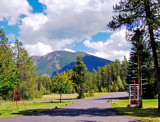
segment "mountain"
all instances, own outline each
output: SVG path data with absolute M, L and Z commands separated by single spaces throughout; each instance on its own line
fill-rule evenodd
M 77 56 L 81 56 L 84 63 L 87 67 L 89 72 L 90 72 L 94 69 L 97 70 L 97 67 L 102 67 L 107 64 L 109 64 L 112 62 L 109 60 L 104 59 L 82 52 L 76 52 L 60 51 L 56 51 L 47 54 L 43 56 L 32 56 L 32 58 L 33 64 L 37 66 L 36 70 L 37 74 L 47 75 L 51 77 L 55 74 L 57 73 L 55 72 L 60 72 L 60 73 L 67 70 L 72 69 L 76 61 Z

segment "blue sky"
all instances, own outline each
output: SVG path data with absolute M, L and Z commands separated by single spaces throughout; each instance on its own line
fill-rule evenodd
M 1 0 L 0 2 L 1 6 L 0 11 L 0 26 L 5 32 L 8 38 L 13 42 L 17 39 L 22 41 L 23 45 L 26 49 L 30 55 L 44 55 L 52 51 L 62 50 L 71 51 L 81 51 L 104 58 L 111 60 L 117 59 L 122 60 L 125 55 L 128 59 L 131 46 L 126 42 L 125 37 L 125 29 L 119 30 L 120 31 L 111 32 L 107 27 L 108 22 L 112 19 L 113 13 L 112 6 L 119 2 L 119 0 L 67 0 L 69 1 L 63 0 L 16 0 L 12 1 L 8 0 Z

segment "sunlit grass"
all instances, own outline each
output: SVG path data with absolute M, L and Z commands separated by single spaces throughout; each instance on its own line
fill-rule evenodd
M 43 97 L 38 99 L 34 99 L 36 102 L 36 100 L 39 101 L 50 101 L 59 100 L 60 99 L 60 95 L 58 94 L 50 94 L 48 95 L 43 95 Z M 70 100 L 77 99 L 78 98 L 78 94 L 76 93 L 72 94 L 62 94 L 62 100 Z M 87 97 L 84 98 L 98 97 L 108 95 L 113 93 L 115 92 L 96 92 L 98 93 L 94 93 L 94 96 Z M 86 92 L 85 95 L 86 96 Z
M 113 99 L 111 103 L 112 107 L 117 111 L 123 114 L 125 114 L 140 120 L 150 122 L 159 122 L 160 120 L 160 113 L 157 112 L 158 102 L 158 100 L 156 99 L 144 99 L 143 102 L 143 108 L 141 109 L 135 107 L 129 108 L 126 106 L 129 104 L 129 100 L 127 99 Z
M 65 107 L 74 103 L 69 102 L 61 102 L 63 103 L 55 102 L 57 103 L 49 102 L 37 103 L 33 102 L 35 103 L 27 103 L 25 104 L 27 108 L 27 110 L 26 110 L 24 105 L 21 103 L 18 104 L 18 111 L 17 108 L 16 103 L 14 106 L 14 110 L 13 108 L 13 104 L 8 104 L 0 105 L 0 118 L 5 118 L 12 117 L 20 115 L 24 115 L 36 113 L 40 113 L 40 112 L 48 110 L 53 109 L 56 107 L 60 108 Z M 13 109 L 13 111 L 11 110 Z
M 98 92 L 93 94 L 95 95 L 93 96 L 86 97 L 84 98 L 88 98 L 97 97 L 104 96 L 115 93 L 116 92 Z

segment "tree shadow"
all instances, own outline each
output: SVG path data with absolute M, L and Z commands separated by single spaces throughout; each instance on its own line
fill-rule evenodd
M 118 99 L 129 99 L 129 97 L 125 96 L 127 97 L 115 97 L 117 98 L 113 97 L 110 97 L 106 98 L 108 97 L 104 98 L 96 98 L 92 100 L 105 100 Z
M 41 113 L 32 114 L 28 114 L 26 113 L 31 113 L 31 112 L 33 113 L 33 110 L 29 110 L 19 111 L 18 113 L 14 113 L 12 114 L 16 114 L 28 116 L 41 116 L 45 115 L 52 116 L 71 116 L 69 117 L 77 116 L 81 116 L 85 115 L 92 116 L 112 116 L 123 115 L 116 112 L 116 111 L 111 108 L 106 108 L 102 109 L 96 108 L 80 109 L 68 108 L 64 108 L 62 109 L 54 109 L 47 111 L 41 112 Z M 35 109 L 34 111 L 41 111 L 41 109 Z
M 152 117 L 150 118 L 154 117 L 152 118 L 156 117 L 160 117 L 160 113 L 158 111 L 157 113 L 157 108 L 148 108 L 144 109 L 143 107 L 143 109 L 135 108 L 121 107 L 115 107 L 114 109 L 119 112 L 126 115 L 130 115 L 136 117 Z

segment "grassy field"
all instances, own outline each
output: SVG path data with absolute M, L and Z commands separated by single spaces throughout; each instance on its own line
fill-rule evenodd
M 17 111 L 17 107 L 15 103 L 13 113 L 12 111 L 13 105 L 11 104 L 6 104 L 0 105 L 0 118 L 15 117 L 13 116 L 24 115 L 30 114 L 37 113 L 48 110 L 55 108 L 57 106 L 59 108 L 65 107 L 74 103 L 70 102 L 61 102 L 63 103 L 55 102 L 57 103 L 51 102 L 44 102 L 46 103 L 42 102 L 44 103 L 26 103 L 27 110 L 26 110 L 24 105 L 21 103 L 18 104 L 18 109 Z
M 129 100 L 127 99 L 113 99 L 111 102 L 112 107 L 117 111 L 123 114 L 125 114 L 140 120 L 148 122 L 160 122 L 160 113 L 157 112 L 158 102 L 158 100 L 156 99 L 144 99 L 143 102 L 143 107 L 142 109 L 134 108 L 128 108 L 127 105 L 129 104 Z
M 60 95 L 58 94 L 51 94 L 49 95 L 45 95 L 41 98 L 37 99 L 33 99 L 36 101 L 50 101 L 59 100 L 60 99 Z M 77 99 L 78 98 L 78 94 L 76 93 L 72 94 L 62 94 L 62 100 L 70 100 Z M 107 92 L 109 93 L 103 92 L 99 92 L 101 93 L 94 93 L 94 96 L 89 97 L 85 97 L 87 98 L 96 97 L 108 95 L 114 93 L 112 92 Z

